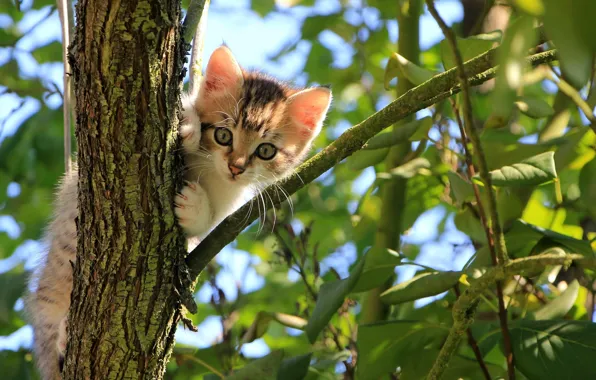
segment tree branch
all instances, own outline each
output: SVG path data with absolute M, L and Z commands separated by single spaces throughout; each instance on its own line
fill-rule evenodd
M 436 76 L 406 93 L 360 123 L 346 130 L 339 138 L 299 167 L 294 174 L 276 183 L 289 194 L 294 193 L 353 153 L 362 148 L 369 139 L 384 129 L 407 116 L 449 97 L 459 92 L 461 88 L 457 83 L 456 69 L 452 69 Z M 258 217 L 258 211 L 247 204 L 219 224 L 188 256 L 186 260 L 191 275 L 194 279 L 216 255 L 223 248 Z M 496 56 L 496 49 L 492 49 L 467 62 L 465 66 L 471 85 L 478 85 L 494 77 L 497 70 L 493 66 Z M 534 66 L 556 59 L 556 52 L 551 50 L 528 57 L 529 64 Z M 280 204 L 286 198 L 273 185 L 264 190 L 272 201 L 272 205 Z
M 189 67 L 190 74 L 189 85 L 189 92 L 193 94 L 198 88 L 195 86 L 200 82 L 202 74 L 201 72 L 202 68 L 202 55 L 204 47 L 204 44 L 208 14 L 208 10 L 210 5 L 210 0 L 204 1 L 196 1 L 191 4 L 202 3 L 202 8 L 199 12 L 199 19 L 198 26 L 195 25 L 196 30 L 194 34 L 194 38 Z
M 211 0 L 192 0 L 189 5 L 183 24 L 182 38 L 187 45 L 192 39 L 202 18 L 203 11 L 210 1 Z
M 481 352 L 470 328 L 469 327 L 466 331 L 469 345 L 473 352 L 484 376 L 486 380 L 491 380 L 492 378 L 489 371 L 487 366 L 484 360 Z M 457 298 L 461 297 L 461 293 L 459 288 L 459 284 L 454 285 L 454 290 Z
M 585 256 L 578 254 L 543 253 L 542 254 L 509 261 L 506 265 L 490 268 L 483 276 L 475 280 L 468 289 L 464 291 L 454 304 L 452 311 L 454 323 L 442 348 L 427 378 L 434 380 L 439 379 L 447 367 L 451 357 L 457 348 L 461 338 L 471 324 L 472 324 L 478 297 L 495 282 L 501 281 L 515 274 L 534 273 L 541 270 L 548 265 L 561 265 L 568 267 L 574 261 L 582 261 L 587 267 L 594 268 L 596 265 L 596 260 L 592 258 L 588 260 Z

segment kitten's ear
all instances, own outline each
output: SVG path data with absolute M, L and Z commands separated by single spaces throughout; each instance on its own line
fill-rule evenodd
M 317 136 L 321 129 L 331 102 L 332 96 L 331 92 L 328 88 L 322 87 L 316 87 L 303 90 L 289 97 L 287 101 L 289 103 L 288 108 L 288 114 L 300 131 L 299 135 L 304 138 L 309 142 Z
M 200 91 L 202 97 L 207 97 L 216 96 L 221 93 L 236 93 L 243 83 L 243 77 L 242 70 L 229 49 L 225 46 L 219 46 L 212 54 L 207 65 L 205 76 Z

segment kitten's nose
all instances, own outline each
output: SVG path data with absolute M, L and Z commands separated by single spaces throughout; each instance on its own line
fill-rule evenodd
M 233 176 L 236 176 L 243 173 L 245 170 L 245 168 L 241 166 L 232 165 L 228 165 L 228 167 Z

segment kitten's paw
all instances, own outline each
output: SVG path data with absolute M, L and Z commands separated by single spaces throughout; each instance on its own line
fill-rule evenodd
M 56 342 L 56 347 L 60 356 L 60 357 L 64 357 L 65 351 L 66 351 L 67 339 L 67 316 L 65 316 L 61 321 L 58 328 L 58 334 Z
M 186 122 L 180 126 L 179 132 L 182 139 L 182 143 L 185 148 L 193 150 L 198 150 L 200 145 L 201 138 L 201 134 L 200 123 L 199 126 L 186 120 Z
M 203 188 L 196 182 L 189 182 L 175 198 L 175 212 L 179 223 L 187 235 L 192 236 L 201 236 L 210 228 L 211 214 L 211 210 L 207 194 Z

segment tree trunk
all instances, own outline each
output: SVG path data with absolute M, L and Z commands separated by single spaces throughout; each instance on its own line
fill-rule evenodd
M 65 379 L 162 379 L 174 342 L 174 335 L 181 313 L 174 288 L 176 267 L 185 251 L 185 241 L 173 215 L 173 196 L 181 175 L 181 160 L 175 152 L 177 143 L 179 88 L 184 55 L 180 38 L 180 2 L 176 0 L 120 0 L 79 0 L 77 7 L 77 27 L 70 53 L 76 94 L 79 177 L 78 255 L 74 268 L 74 286 L 68 324 L 69 341 L 63 375 Z

